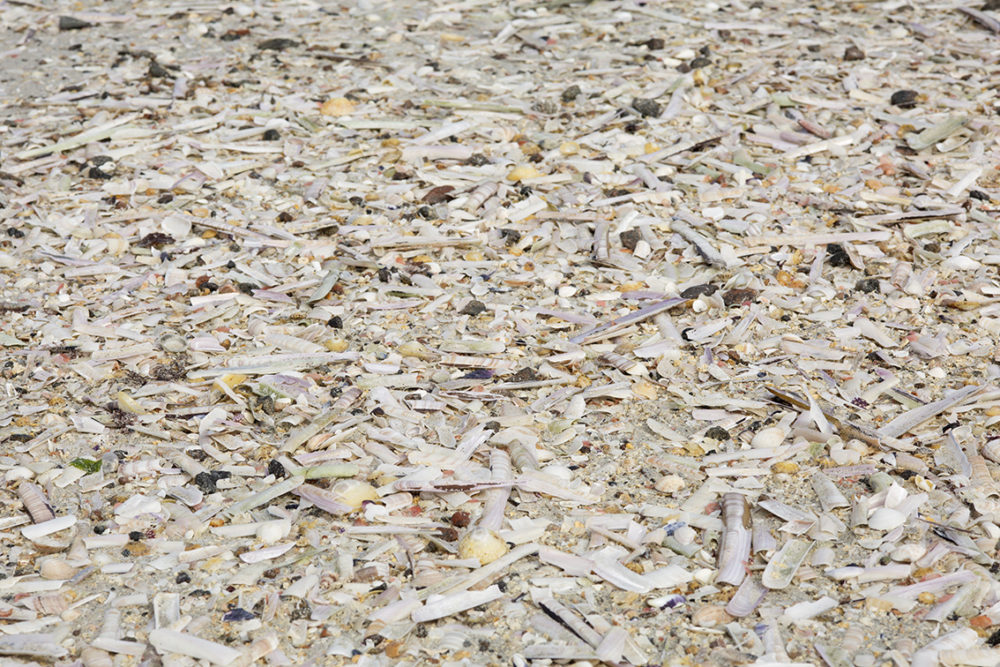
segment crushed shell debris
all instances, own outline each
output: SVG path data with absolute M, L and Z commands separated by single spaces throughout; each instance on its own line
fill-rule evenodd
M 109 665 L 501 664 L 728 665 L 994 665 L 1000 663 L 1000 395 L 997 338 L 1000 333 L 1000 105 L 996 85 L 997 3 L 969 7 L 926 3 L 833 3 L 455 2 L 364 0 L 334 8 L 306 2 L 190 3 L 114 0 L 92 9 L 0 0 L 0 473 L 5 490 L 0 518 L 0 659 L 4 664 Z

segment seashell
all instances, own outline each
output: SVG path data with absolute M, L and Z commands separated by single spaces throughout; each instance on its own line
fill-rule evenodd
M 272 544 L 285 537 L 290 533 L 291 527 L 291 522 L 286 519 L 280 519 L 271 521 L 262 522 L 256 530 L 256 537 L 266 544 Z
M 469 195 L 465 202 L 464 206 L 467 211 L 471 213 L 475 213 L 491 197 L 497 193 L 499 186 L 496 182 L 488 181 L 478 185 Z
M 468 532 L 459 542 L 458 553 L 461 558 L 473 558 L 478 559 L 481 565 L 486 565 L 496 560 L 508 552 L 508 547 L 505 541 L 495 532 L 481 527 L 477 527 Z
M 762 429 L 755 434 L 751 441 L 751 447 L 756 448 L 773 448 L 781 445 L 787 435 L 787 431 L 780 427 L 775 426 Z
M 671 494 L 683 489 L 686 484 L 683 478 L 677 475 L 672 474 L 663 476 L 654 484 L 654 488 L 661 493 Z
M 1000 438 L 994 438 L 989 440 L 980 447 L 980 451 L 983 456 L 995 463 L 1000 463 Z
M 692 615 L 692 624 L 700 627 L 711 628 L 727 624 L 732 620 L 732 616 L 728 613 L 724 607 L 717 605 L 705 605 L 695 611 Z
M 134 461 L 123 463 L 118 470 L 119 475 L 127 479 L 133 479 L 148 476 L 160 472 L 164 469 L 162 460 L 153 458 L 145 458 L 138 461 Z
M 327 116 L 339 117 L 351 114 L 355 109 L 354 103 L 349 99 L 342 97 L 335 97 L 327 100 L 320 106 L 320 113 Z
M 42 563 L 39 569 L 39 573 L 42 578 L 52 580 L 64 580 L 69 579 L 75 575 L 79 568 L 71 566 L 67 561 L 60 558 L 49 558 Z
M 746 578 L 734 594 L 725 608 L 726 612 L 733 617 L 742 618 L 750 615 L 759 605 L 763 600 L 769 589 L 763 586 L 757 578 L 752 576 Z
M 890 558 L 895 561 L 905 563 L 911 563 L 916 561 L 923 557 L 927 552 L 926 546 L 918 543 L 907 543 L 899 546 L 890 553 Z
M 175 354 L 184 352 L 188 348 L 187 340 L 182 336 L 174 332 L 169 331 L 160 335 L 157 340 L 158 346 L 166 352 Z
M 778 553 L 773 556 L 764 570 L 761 581 L 764 586 L 770 589 L 781 589 L 787 587 L 814 544 L 804 540 L 792 539 L 787 542 Z
M 147 412 L 138 401 L 137 401 L 128 393 L 124 391 L 119 391 L 116 396 L 117 406 L 123 412 L 140 415 Z
M 43 614 L 50 615 L 59 615 L 66 611 L 69 607 L 69 601 L 64 593 L 46 593 L 21 599 L 21 603 L 27 607 Z
M 92 647 L 85 647 L 80 654 L 80 659 L 84 667 L 113 667 L 113 660 L 111 654 L 105 651 Z
M 508 173 L 507 180 L 516 182 L 532 178 L 538 177 L 542 175 L 533 165 L 521 165 L 516 167 Z
M 697 537 L 697 532 L 689 526 L 686 525 L 676 529 L 673 535 L 679 544 L 686 546 L 693 543 Z
M 811 479 L 813 487 L 819 499 L 821 505 L 825 511 L 830 511 L 837 508 L 847 507 L 851 506 L 846 497 L 841 493 L 832 480 L 821 472 L 816 472 Z
M 739 493 L 729 492 L 722 496 L 722 514 L 723 530 L 719 547 L 717 564 L 719 571 L 716 578 L 717 582 L 739 585 L 746 575 L 746 564 L 750 555 L 752 525 L 749 506 L 745 497 Z
M 54 513 L 43 490 L 39 486 L 23 480 L 18 486 L 17 491 L 20 498 L 32 520 L 35 524 L 46 522 L 55 518 Z
M 363 481 L 351 479 L 345 479 L 334 484 L 330 491 L 333 499 L 356 510 L 361 508 L 362 504 L 366 501 L 377 501 L 379 497 L 377 490 L 371 485 Z
M 868 520 L 868 524 L 872 529 L 886 531 L 892 530 L 904 524 L 906 520 L 906 515 L 896 510 L 886 507 L 875 510 Z

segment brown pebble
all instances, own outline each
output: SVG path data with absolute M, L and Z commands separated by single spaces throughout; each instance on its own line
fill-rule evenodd
M 844 61 L 856 61 L 863 60 L 865 56 L 864 52 L 858 47 L 854 45 L 850 45 L 845 49 L 844 56 Z
M 726 291 L 722 296 L 724 304 L 728 307 L 744 305 L 755 302 L 757 295 L 757 291 L 752 289 L 747 288 L 745 289 L 734 289 Z
M 453 526 L 461 528 L 468 526 L 471 520 L 471 517 L 469 513 L 465 511 L 457 511 L 450 517 L 450 522 Z
M 692 615 L 692 623 L 697 626 L 708 628 L 726 624 L 733 619 L 725 610 L 722 606 L 714 605 L 706 605 L 695 611 Z

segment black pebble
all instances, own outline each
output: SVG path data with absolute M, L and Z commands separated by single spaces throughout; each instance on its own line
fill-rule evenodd
M 509 228 L 502 228 L 499 232 L 502 239 L 504 239 L 505 245 L 511 246 L 519 242 L 521 238 L 521 233 L 517 230 Z
M 189 583 L 191 580 L 190 575 L 186 572 L 180 572 L 175 579 L 175 583 L 181 584 L 185 583 Z
M 662 50 L 665 46 L 665 41 L 661 38 L 651 38 L 640 44 L 645 47 L 649 50 Z
M 223 622 L 238 622 L 251 620 L 255 618 L 254 614 L 241 608 L 236 607 L 226 612 L 223 618 Z
M 201 472 L 196 475 L 194 479 L 195 483 L 203 493 L 208 494 L 217 492 L 216 479 L 210 472 Z
M 257 48 L 260 50 L 270 50 L 281 51 L 299 45 L 296 40 L 285 38 L 272 38 L 260 43 Z
M 278 130 L 272 128 L 265 131 L 263 135 L 263 139 L 267 141 L 274 141 L 280 139 L 280 134 Z
M 864 52 L 858 47 L 855 45 L 850 45 L 845 50 L 843 58 L 846 61 L 856 61 L 863 60 L 865 56 Z
M 644 98 L 636 98 L 631 105 L 642 117 L 658 117 L 662 112 L 661 105 L 652 99 Z
M 148 70 L 148 76 L 152 78 L 164 78 L 170 76 L 170 72 L 156 61 L 150 63 Z
M 854 290 L 866 293 L 880 292 L 880 284 L 878 278 L 868 278 L 857 281 Z
M 136 542 L 141 541 L 144 535 L 142 531 L 130 531 L 128 534 L 130 540 Z
M 479 167 L 490 164 L 490 160 L 484 155 L 480 153 L 475 153 L 468 158 L 465 162 L 466 165 Z
M 59 30 L 76 30 L 91 27 L 92 24 L 77 18 L 69 16 L 60 16 L 58 20 L 58 26 Z
M 718 426 L 714 426 L 706 430 L 705 437 L 720 441 L 728 440 L 730 436 L 727 430 Z
M 327 325 L 332 328 L 339 329 L 343 329 L 343 322 L 341 316 L 333 316 L 327 321 Z
M 581 88 L 577 85 L 572 85 L 565 89 L 561 95 L 561 101 L 564 103 L 570 103 L 574 101 L 582 92 Z
M 699 69 L 710 65 L 712 61 L 708 58 L 704 57 L 696 57 L 688 63 L 691 70 Z
M 839 244 L 829 244 L 827 246 L 828 260 L 830 265 L 834 267 L 846 267 L 851 266 L 850 259 L 843 247 Z
M 509 379 L 510 382 L 532 382 L 538 380 L 539 378 L 535 370 L 529 367 L 525 367 L 512 375 Z
M 918 95 L 917 91 L 911 90 L 900 90 L 893 93 L 890 99 L 891 104 L 901 108 L 913 108 L 916 104 L 916 100 Z
M 268 465 L 268 474 L 273 476 L 277 478 L 282 478 L 285 476 L 286 472 L 284 467 L 279 461 L 272 459 Z
M 485 311 L 487 307 L 480 301 L 474 299 L 467 302 L 459 312 L 459 314 L 476 316 Z
M 641 236 L 639 230 L 633 228 L 622 232 L 618 235 L 622 246 L 631 251 L 634 251 Z
M 970 190 L 969 194 L 970 198 L 976 199 L 982 201 L 989 201 L 990 198 L 989 195 L 979 190 Z
M 680 292 L 680 298 L 693 299 L 703 295 L 712 295 L 718 290 L 718 286 L 710 284 L 702 284 L 689 287 Z

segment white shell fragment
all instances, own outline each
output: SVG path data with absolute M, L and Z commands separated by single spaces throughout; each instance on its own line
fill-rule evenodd
M 761 582 L 767 589 L 782 589 L 789 585 L 792 579 L 813 546 L 809 541 L 793 539 L 785 543 L 782 547 L 769 561 L 762 575 Z
M 149 642 L 162 654 L 169 654 L 174 653 L 204 660 L 217 665 L 228 665 L 239 657 L 239 652 L 229 647 L 188 634 L 164 628 L 159 628 L 149 632 Z

